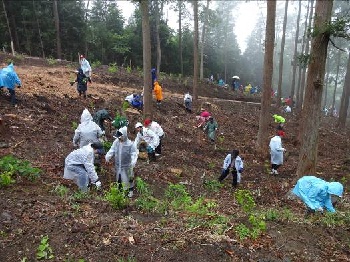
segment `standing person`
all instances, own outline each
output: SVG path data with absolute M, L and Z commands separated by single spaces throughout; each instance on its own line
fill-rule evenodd
M 84 74 L 82 69 L 80 68 L 76 70 L 77 75 L 75 81 L 71 82 L 71 85 L 72 87 L 74 83 L 77 83 L 77 90 L 79 94 L 79 96 L 83 95 L 84 97 L 85 98 L 86 98 L 87 86 L 88 77 Z
M 116 138 L 112 145 L 110 149 L 107 153 L 105 157 L 107 164 L 114 155 L 115 170 L 116 172 L 116 180 L 119 185 L 123 190 L 128 192 L 128 197 L 133 197 L 134 180 L 134 176 L 133 169 L 136 164 L 137 158 L 137 152 L 135 144 L 128 138 L 127 133 L 127 127 L 125 126 L 118 130 L 116 134 Z
M 203 129 L 205 133 L 206 131 L 207 133 L 209 138 L 211 142 L 215 142 L 216 132 L 218 128 L 218 124 L 217 123 L 212 116 L 210 116 L 208 121 L 204 127 Z
M 190 112 L 191 114 L 192 110 L 192 97 L 189 93 L 188 91 L 186 94 L 185 92 L 184 98 L 184 102 L 186 111 Z
M 162 128 L 157 122 L 153 121 L 150 119 L 145 119 L 144 123 L 144 127 L 148 128 L 154 132 L 159 138 L 159 144 L 155 149 L 155 156 L 157 156 L 161 155 L 162 141 L 162 140 L 164 136 L 164 132 Z
M 285 136 L 284 135 L 284 131 L 280 130 L 278 130 L 276 135 L 275 136 L 271 138 L 269 146 L 270 147 L 271 161 L 271 172 L 272 176 L 273 174 L 277 175 L 278 173 L 277 169 L 283 164 L 283 154 L 286 150 L 286 149 L 282 147 L 282 142 L 281 137 Z
M 66 157 L 65 162 L 64 174 L 63 178 L 73 180 L 77 185 L 81 191 L 86 192 L 88 188 L 90 182 L 98 188 L 96 189 L 100 189 L 101 183 L 95 169 L 94 162 L 94 155 L 103 153 L 103 146 L 100 142 L 96 142 L 87 145 L 73 151 Z
M 158 82 L 159 81 L 155 81 L 154 84 L 154 91 L 157 103 L 157 107 L 159 108 L 163 99 L 162 91 L 162 87 L 161 86 Z
M 91 83 L 92 70 L 90 65 L 88 61 L 84 56 L 85 55 L 80 55 L 80 64 L 82 71 L 83 69 L 83 73 L 88 79 L 89 83 Z
M 225 157 L 222 171 L 221 175 L 218 180 L 221 182 L 226 178 L 229 173 L 231 165 L 232 167 L 232 175 L 233 177 L 232 186 L 235 187 L 240 184 L 241 180 L 241 174 L 243 171 L 244 165 L 243 167 L 243 162 L 240 156 L 239 155 L 239 151 L 237 150 L 233 150 L 231 154 L 229 154 Z
M 100 127 L 103 132 L 105 132 L 105 128 L 104 123 L 108 121 L 111 122 L 113 119 L 110 115 L 108 111 L 105 109 L 101 109 L 96 112 L 93 117 L 93 121 Z
M 304 176 L 298 180 L 292 192 L 302 200 L 308 208 L 306 216 L 316 211 L 323 212 L 325 207 L 329 212 L 335 212 L 334 206 L 338 199 L 338 198 L 342 197 L 343 191 L 343 185 L 338 182 L 328 182 L 314 176 Z
M 155 148 L 157 148 L 159 144 L 159 139 L 158 135 L 148 128 L 144 128 L 142 124 L 140 122 L 136 123 L 135 127 L 137 131 L 137 135 L 135 140 L 135 144 L 138 149 L 139 144 L 142 140 L 146 142 L 147 143 L 147 147 L 148 159 L 149 162 L 156 161 L 155 150 Z
M 100 127 L 94 122 L 92 117 L 88 109 L 84 109 L 82 114 L 81 117 L 81 122 L 75 131 L 75 133 L 73 139 L 73 143 L 75 146 L 79 144 L 80 148 L 90 143 L 99 142 L 99 138 L 103 135 L 103 133 Z
M 21 88 L 21 81 L 18 76 L 14 69 L 14 65 L 11 62 L 8 66 L 0 70 L 0 89 L 4 87 L 8 89 L 8 91 L 10 94 L 11 104 L 16 107 L 17 101 L 15 93 L 15 87 Z

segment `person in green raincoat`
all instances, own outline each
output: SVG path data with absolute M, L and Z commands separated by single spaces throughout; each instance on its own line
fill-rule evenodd
M 215 138 L 216 132 L 218 128 L 218 124 L 217 123 L 211 115 L 209 118 L 209 120 L 206 124 L 203 129 L 208 135 L 209 139 L 213 142 L 215 142 Z

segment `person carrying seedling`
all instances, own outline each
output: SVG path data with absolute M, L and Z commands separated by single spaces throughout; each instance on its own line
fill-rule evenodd
M 101 183 L 95 169 L 94 162 L 95 155 L 103 154 L 103 145 L 99 142 L 91 143 L 73 151 L 66 157 L 65 162 L 64 174 L 63 178 L 73 180 L 77 185 L 81 191 L 86 192 L 89 184 L 95 185 L 97 189 L 101 189 Z
M 218 131 L 218 125 L 217 123 L 212 116 L 210 116 L 208 121 L 205 125 L 203 129 L 203 131 L 207 133 L 209 138 L 211 142 L 215 142 L 216 134 L 217 129 Z
M 84 75 L 89 79 L 86 80 L 90 82 L 88 83 L 91 83 L 92 70 L 90 65 L 88 61 L 84 56 L 85 55 L 80 55 L 80 65 Z
M 222 171 L 221 175 L 218 180 L 221 182 L 226 178 L 229 173 L 231 165 L 232 167 L 232 174 L 233 178 L 232 182 L 232 186 L 235 187 L 240 184 L 241 180 L 241 175 L 243 171 L 244 165 L 243 167 L 243 162 L 240 156 L 239 155 L 239 151 L 237 150 L 233 150 L 231 154 L 226 154 L 228 155 L 225 157 Z
M 86 98 L 87 86 L 88 77 L 84 74 L 82 69 L 80 68 L 76 70 L 77 76 L 75 80 L 75 81 L 70 82 L 71 86 L 73 86 L 75 82 L 76 84 L 77 82 L 77 90 L 79 94 L 79 96 L 83 95 L 84 97 L 85 98 Z
M 116 173 L 116 180 L 120 187 L 121 188 L 128 193 L 128 197 L 133 197 L 134 179 L 134 174 L 133 169 L 136 164 L 137 160 L 137 150 L 134 142 L 129 139 L 127 135 L 127 128 L 125 125 L 116 132 L 115 140 L 112 145 L 110 149 L 107 153 L 105 157 L 106 163 L 109 163 L 110 159 L 114 156 L 115 169 Z
M 137 135 L 135 140 L 135 144 L 138 149 L 140 143 L 143 139 L 147 144 L 148 162 L 156 161 L 155 148 L 157 148 L 159 144 L 159 139 L 158 135 L 148 128 L 143 127 L 143 125 L 140 122 L 136 123 L 135 128 L 137 131 Z

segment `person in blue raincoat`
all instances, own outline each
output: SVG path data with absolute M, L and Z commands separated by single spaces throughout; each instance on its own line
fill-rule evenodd
M 10 94 L 11 99 L 11 103 L 12 105 L 16 105 L 17 101 L 15 93 L 15 89 L 16 85 L 19 89 L 21 86 L 21 81 L 18 76 L 14 69 L 14 65 L 11 62 L 8 66 L 0 70 L 0 89 L 4 87 L 7 88 Z
M 298 180 L 296 185 L 292 191 L 292 192 L 302 200 L 308 208 L 308 212 L 313 212 L 318 211 L 323 212 L 324 208 L 331 212 L 336 212 L 333 205 L 337 202 L 337 197 L 342 197 L 343 191 L 343 185 L 338 182 L 328 182 L 314 176 L 304 176 Z

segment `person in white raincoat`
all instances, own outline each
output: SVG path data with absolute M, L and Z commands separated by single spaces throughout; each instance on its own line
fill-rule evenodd
M 93 117 L 87 109 L 84 109 L 84 110 L 81 116 L 81 122 L 75 131 L 75 133 L 73 139 L 73 143 L 75 146 L 79 144 L 80 148 L 90 143 L 97 142 L 99 141 L 99 139 L 104 133 L 98 125 L 93 121 Z
M 153 121 L 150 119 L 145 119 L 144 124 L 145 127 L 150 129 L 151 130 L 157 135 L 158 135 L 159 139 L 159 143 L 157 147 L 155 149 L 155 156 L 157 156 L 161 155 L 162 144 L 162 140 L 164 136 L 164 132 L 162 128 L 157 122 Z
M 186 94 L 185 92 L 184 98 L 184 102 L 186 111 L 190 112 L 191 114 L 192 110 L 192 97 L 189 93 L 188 91 Z
M 278 130 L 276 136 L 275 136 L 272 138 L 271 138 L 269 146 L 270 147 L 271 161 L 271 174 L 276 174 L 277 176 L 278 172 L 277 170 L 283 163 L 283 154 L 286 150 L 282 146 L 282 142 L 281 137 L 283 136 L 284 132 L 280 130 Z
M 64 174 L 63 178 L 73 180 L 78 186 L 81 191 L 86 192 L 89 184 L 89 179 L 92 185 L 93 183 L 98 189 L 101 187 L 101 183 L 97 174 L 95 170 L 94 161 L 94 155 L 102 153 L 103 147 L 99 141 L 95 143 L 89 144 L 81 148 L 77 149 L 73 151 L 66 157 L 65 162 Z
M 82 70 L 86 77 L 88 77 L 89 80 L 87 81 L 91 82 L 91 76 L 92 70 L 90 65 L 88 61 L 83 55 L 80 55 L 80 65 Z
M 292 191 L 292 192 L 302 200 L 308 208 L 307 215 L 316 211 L 324 212 L 323 211 L 325 207 L 329 212 L 336 212 L 333 205 L 338 201 L 337 197 L 342 197 L 343 191 L 343 185 L 338 182 L 328 182 L 314 176 L 304 176 L 298 180 L 296 185 Z
M 115 168 L 116 174 L 116 180 L 119 185 L 126 191 L 128 190 L 128 196 L 133 197 L 134 177 L 133 169 L 136 164 L 137 160 L 137 152 L 135 144 L 130 140 L 128 139 L 127 132 L 127 127 L 125 126 L 118 130 L 116 134 L 116 138 L 112 145 L 110 149 L 107 153 L 105 157 L 107 164 L 114 155 Z
M 147 144 L 148 161 L 156 161 L 155 149 L 158 147 L 159 143 L 159 136 L 153 132 L 153 131 L 148 128 L 143 127 L 143 126 L 139 121 L 135 126 L 138 132 L 135 141 L 136 148 L 138 148 L 139 144 L 142 140 L 146 142 Z

